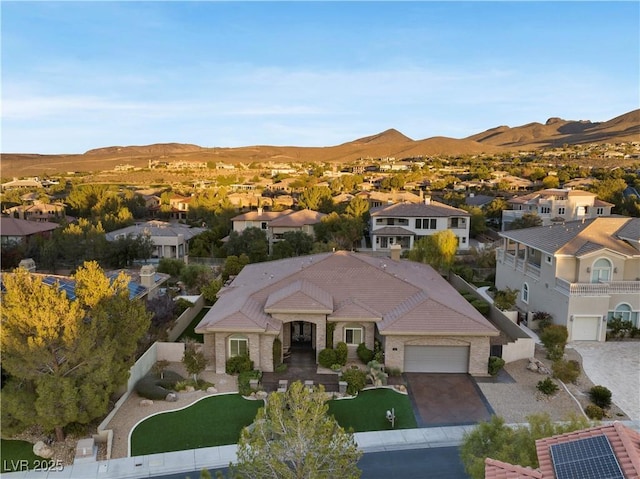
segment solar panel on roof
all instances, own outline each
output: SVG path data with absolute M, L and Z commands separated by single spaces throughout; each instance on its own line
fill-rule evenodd
M 557 479 L 625 479 L 610 443 L 605 434 L 553 445 L 550 446 L 551 457 L 555 473 Z

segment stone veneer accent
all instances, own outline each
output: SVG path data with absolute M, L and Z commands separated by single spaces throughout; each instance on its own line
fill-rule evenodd
M 470 345 L 469 362 L 469 373 L 473 376 L 488 376 L 488 359 L 490 352 L 490 346 L 489 337 L 466 336 L 452 337 L 425 336 L 397 335 L 384 335 L 385 364 L 387 367 L 398 368 L 404 372 L 404 349 L 405 345 L 411 345 L 426 346 L 430 345 L 437 346 L 459 346 Z

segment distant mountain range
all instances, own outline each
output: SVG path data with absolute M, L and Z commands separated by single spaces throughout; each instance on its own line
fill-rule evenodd
M 567 144 L 614 143 L 640 141 L 640 108 L 605 122 L 577 121 L 551 117 L 543 124 L 537 122 L 515 127 L 501 126 L 461 139 L 437 136 L 416 141 L 393 129 L 339 145 L 324 147 L 271 146 L 264 145 L 232 148 L 206 148 L 190 144 L 171 143 L 142 146 L 115 146 L 93 149 L 81 155 L 49 155 L 4 153 L 1 159 L 2 177 L 55 174 L 71 171 L 94 171 L 110 169 L 118 164 L 126 163 L 141 167 L 146 166 L 150 159 L 162 159 L 166 161 L 206 161 L 236 163 L 261 162 L 346 162 L 365 157 L 375 158 L 386 157 L 405 158 L 421 156 L 496 153 L 557 147 Z

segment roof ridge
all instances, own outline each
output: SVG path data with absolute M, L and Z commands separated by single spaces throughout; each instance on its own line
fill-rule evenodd
M 633 467 L 638 475 L 640 475 L 640 433 L 625 426 L 620 421 L 614 421 L 612 425 L 620 438 L 627 453 Z M 633 444 L 635 439 L 637 444 Z
M 493 467 L 502 469 L 506 471 L 521 474 L 525 474 L 525 477 L 533 478 L 538 479 L 543 479 L 543 474 L 539 469 L 535 469 L 528 467 L 517 465 L 512 464 L 498 460 L 487 457 L 485 460 L 485 468 L 487 465 Z

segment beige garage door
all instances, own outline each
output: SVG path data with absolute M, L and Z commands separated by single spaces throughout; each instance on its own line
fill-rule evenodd
M 572 326 L 572 335 L 571 340 L 577 341 L 580 340 L 589 340 L 593 341 L 598 340 L 599 332 L 600 316 L 574 316 L 574 320 Z
M 469 361 L 469 346 L 405 346 L 404 372 L 450 373 L 467 373 Z

